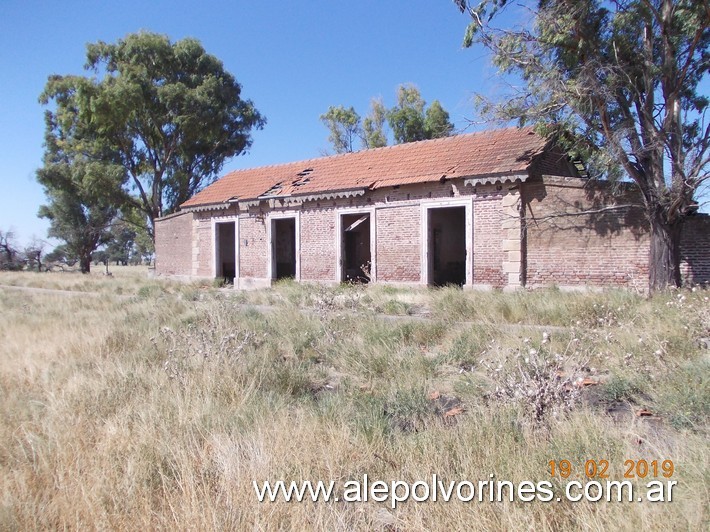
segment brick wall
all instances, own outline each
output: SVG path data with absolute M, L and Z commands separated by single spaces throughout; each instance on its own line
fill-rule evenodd
M 239 229 L 240 249 L 240 277 L 245 278 L 265 279 L 268 275 L 268 262 L 271 256 L 267 238 L 266 216 L 258 211 L 249 212 L 250 216 L 241 215 L 239 221 L 240 225 Z
M 214 239 L 211 218 L 208 213 L 196 213 L 193 231 L 194 245 L 192 249 L 193 275 L 197 277 L 212 277 L 214 273 L 213 265 L 214 257 Z
M 421 282 L 421 206 L 417 205 L 397 206 L 378 209 L 376 214 L 377 224 L 377 280 L 384 282 Z
M 503 286 L 507 277 L 504 273 L 501 241 L 503 217 L 500 212 L 500 202 L 505 192 L 492 185 L 465 186 L 461 180 L 439 183 L 413 185 L 380 189 L 358 197 L 306 202 L 302 205 L 276 207 L 274 211 L 300 214 L 300 264 L 301 280 L 334 282 L 337 278 L 336 263 L 340 238 L 337 234 L 337 218 L 346 208 L 372 213 L 373 208 L 375 226 L 377 279 L 381 282 L 406 283 L 421 283 L 422 244 L 421 239 L 422 201 L 459 199 L 473 196 L 473 284 L 489 286 Z M 266 224 L 269 207 L 263 206 L 239 212 L 240 272 L 241 279 L 265 280 L 267 276 L 270 257 Z M 163 246 L 159 252 L 161 256 L 181 256 L 180 274 L 176 269 L 174 274 L 209 277 L 213 275 L 214 250 L 212 216 L 211 212 L 200 212 L 183 216 L 194 220 L 190 228 L 192 243 L 173 248 L 168 252 L 168 245 Z M 235 216 L 237 212 L 231 210 L 214 212 L 221 220 Z M 166 240 L 168 234 L 166 220 L 158 231 L 161 239 Z
M 559 147 L 554 146 L 548 148 L 545 152 L 538 157 L 531 166 L 530 171 L 531 175 L 547 175 L 567 177 L 580 177 L 577 169 L 573 164 L 569 162 L 568 157 Z
M 335 209 L 327 208 L 309 208 L 301 211 L 300 220 L 301 279 L 311 281 L 329 281 L 334 282 L 336 278 L 335 264 L 336 260 L 336 246 Z
M 548 285 L 571 286 L 622 286 L 644 290 L 648 285 L 648 259 L 649 247 L 648 228 L 641 208 L 633 207 L 608 211 L 609 206 L 630 204 L 638 201 L 635 190 L 629 187 L 616 194 L 609 184 L 587 182 L 581 179 L 545 178 L 543 182 L 527 182 L 523 188 L 524 222 L 526 241 L 526 286 L 533 287 Z M 594 214 L 567 216 L 583 210 L 599 211 Z
M 464 186 L 461 180 L 380 189 L 358 197 L 310 202 L 276 210 L 300 213 L 301 280 L 335 282 L 337 251 L 340 241 L 337 231 L 337 216 L 345 209 L 374 209 L 378 282 L 421 283 L 421 251 L 422 201 L 472 198 L 473 285 L 498 287 L 513 286 L 512 260 L 520 258 L 520 279 L 527 287 L 554 286 L 617 286 L 645 290 L 648 285 L 648 262 L 649 244 L 648 227 L 640 207 L 611 210 L 607 207 L 638 202 L 634 187 L 621 187 L 620 193 L 608 185 L 575 178 L 546 177 L 529 180 L 519 187 L 522 213 L 521 244 L 515 245 L 511 219 L 518 204 L 512 201 L 511 185 Z M 173 214 L 156 222 L 156 274 L 193 277 L 211 277 L 213 273 L 213 233 L 211 212 Z M 268 208 L 262 207 L 239 213 L 240 267 L 242 279 L 265 280 L 268 274 L 269 249 L 267 235 Z M 698 215 L 687 220 L 683 233 L 681 269 L 686 283 L 710 282 L 710 216 Z M 223 219 L 236 216 L 237 210 L 214 212 Z M 581 210 L 598 211 L 580 216 L 566 216 Z
M 681 271 L 685 284 L 710 283 L 710 215 L 697 215 L 688 218 L 684 224 L 681 242 Z
M 188 277 L 192 275 L 192 233 L 193 215 L 189 213 L 180 213 L 157 220 L 155 230 L 155 245 L 156 257 L 155 270 L 157 275 L 182 276 Z
M 490 195 L 474 201 L 473 210 L 474 214 L 473 229 L 473 285 L 479 285 L 497 287 L 503 287 L 506 281 L 503 269 L 503 257 L 502 242 L 504 237 L 502 228 L 503 218 L 501 207 L 502 194 L 491 193 Z

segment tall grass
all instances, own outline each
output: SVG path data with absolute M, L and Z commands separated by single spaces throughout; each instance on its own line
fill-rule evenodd
M 0 456 L 0 529 L 79 528 L 412 530 L 449 529 L 702 529 L 708 525 L 708 356 L 696 340 L 708 334 L 710 306 L 707 291 L 674 293 L 647 300 L 626 293 L 592 294 L 533 293 L 477 294 L 446 289 L 408 291 L 353 287 L 326 288 L 282 283 L 271 290 L 239 295 L 200 286 L 183 286 L 135 277 L 108 279 L 93 275 L 62 279 L 46 274 L 30 279 L 0 277 L 0 284 L 18 283 L 74 289 L 74 282 L 105 297 L 68 298 L 58 294 L 0 290 Z M 257 503 L 252 480 L 356 480 L 367 474 L 371 479 L 417 481 L 436 475 L 449 480 L 486 480 L 491 475 L 513 481 L 549 479 L 548 461 L 566 459 L 576 463 L 607 458 L 617 479 L 626 459 L 673 459 L 678 483 L 673 503 L 403 503 L 394 510 L 381 503 Z M 529 401 L 515 393 L 518 386 L 537 386 L 518 377 L 533 362 L 564 377 L 541 372 L 539 392 L 586 378 L 600 383 L 581 390 L 573 408 L 548 408 L 539 417 L 526 414 Z M 378 314 L 397 307 L 391 300 L 429 314 L 431 320 L 386 320 Z M 261 313 L 248 304 L 272 303 L 273 311 Z M 656 414 L 650 418 L 634 415 L 640 408 Z

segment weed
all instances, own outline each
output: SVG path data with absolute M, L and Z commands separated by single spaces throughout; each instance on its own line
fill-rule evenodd
M 707 431 L 707 425 L 710 420 L 710 364 L 706 359 L 691 363 L 685 364 L 678 370 L 667 376 L 664 383 L 655 394 L 656 402 L 661 413 L 666 416 L 674 427 L 684 429 L 690 429 L 703 432 Z
M 451 288 L 414 290 L 382 286 L 325 287 L 284 281 L 265 291 L 214 291 L 208 283 L 184 285 L 140 277 L 145 270 L 116 269 L 113 278 L 98 275 L 2 273 L 0 283 L 94 293 L 74 296 L 0 289 L 0 396 L 1 529 L 165 529 L 178 527 L 196 529 L 515 529 L 572 530 L 598 528 L 644 529 L 651 523 L 671 523 L 688 530 L 707 529 L 708 362 L 700 339 L 710 337 L 710 303 L 707 290 L 680 290 L 646 299 L 623 293 L 570 294 L 555 290 L 477 293 Z M 448 481 L 496 478 L 513 481 L 549 479 L 549 461 L 567 459 L 580 468 L 588 459 L 608 459 L 615 476 L 626 459 L 674 460 L 679 490 L 672 505 L 582 504 L 403 504 L 385 515 L 380 504 L 256 504 L 251 481 L 376 479 L 416 481 L 435 474 Z M 607 415 L 609 402 L 635 403 L 655 415 L 623 418 Z M 275 306 L 269 313 L 257 306 L 269 301 Z M 602 401 L 583 401 L 594 390 Z M 411 308 L 420 316 L 415 320 L 404 316 Z M 384 309 L 402 317 L 377 316 Z
M 622 375 L 613 374 L 601 387 L 601 399 L 608 403 L 632 402 L 641 391 L 640 386 L 633 380 Z
M 505 361 L 495 366 L 489 363 L 483 363 L 493 384 L 493 389 L 488 395 L 488 399 L 493 402 L 509 403 L 517 405 L 533 423 L 539 424 L 573 410 L 580 401 L 581 394 L 578 382 L 581 365 L 563 354 L 551 353 L 547 349 L 530 347 L 526 352 L 520 351 Z
M 402 301 L 396 300 L 390 300 L 386 301 L 382 307 L 378 308 L 382 313 L 390 315 L 410 315 L 412 312 L 412 308 L 411 304 Z
M 405 432 L 417 432 L 423 430 L 434 416 L 434 407 L 431 401 L 428 400 L 425 391 L 421 388 L 415 388 L 411 389 L 397 389 L 389 397 L 384 406 L 384 414 L 392 430 L 399 430 Z

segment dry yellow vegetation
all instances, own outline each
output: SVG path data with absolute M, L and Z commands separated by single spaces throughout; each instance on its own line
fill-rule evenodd
M 707 290 L 671 292 L 649 300 L 627 293 L 564 294 L 554 290 L 512 294 L 345 286 L 333 288 L 282 283 L 270 290 L 242 294 L 198 284 L 179 284 L 147 278 L 144 268 L 114 268 L 114 275 L 1 273 L 0 284 L 71 291 L 79 294 L 0 288 L 0 529 L 108 529 L 539 530 L 699 530 L 708 528 L 710 360 L 704 338 L 710 337 L 710 305 Z M 366 473 L 370 479 L 416 481 L 436 476 L 447 480 L 487 480 L 490 473 L 512 482 L 550 480 L 549 461 L 565 459 L 579 466 L 587 460 L 609 460 L 612 480 L 622 478 L 625 459 L 675 462 L 673 503 L 469 502 L 406 502 L 393 509 L 386 503 L 306 502 L 258 502 L 251 481 L 358 480 Z

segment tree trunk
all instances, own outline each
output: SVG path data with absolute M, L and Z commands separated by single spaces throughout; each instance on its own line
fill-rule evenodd
M 87 254 L 89 255 L 85 255 L 80 258 L 80 267 L 81 273 L 85 274 L 90 273 L 91 259 L 91 254 Z
M 650 217 L 651 226 L 649 268 L 649 288 L 651 293 L 663 290 L 671 286 L 680 287 L 682 282 L 680 271 L 680 255 L 681 223 L 668 224 L 661 213 Z

